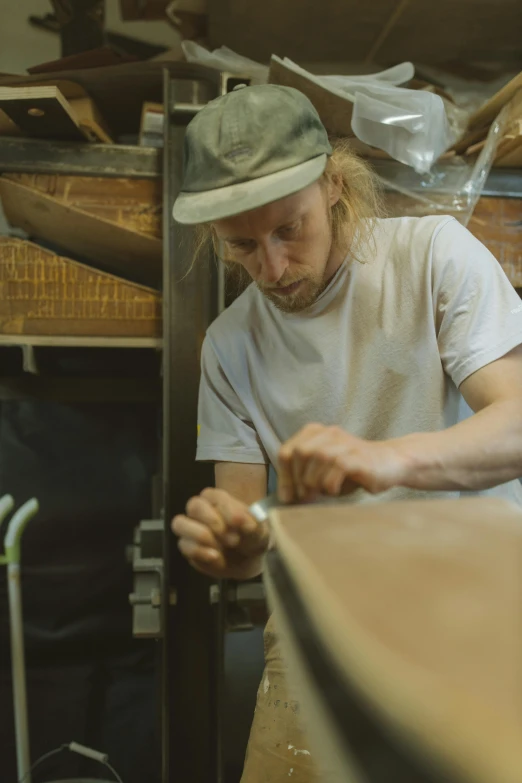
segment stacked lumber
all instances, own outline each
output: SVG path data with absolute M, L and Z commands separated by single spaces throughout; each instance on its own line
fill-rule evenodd
M 454 146 L 454 151 L 466 157 L 474 156 L 483 149 L 492 123 L 496 120 L 502 110 L 506 110 L 501 136 L 498 142 L 493 164 L 496 167 L 522 167 L 522 71 L 493 96 L 478 110 L 470 117 L 466 133 Z

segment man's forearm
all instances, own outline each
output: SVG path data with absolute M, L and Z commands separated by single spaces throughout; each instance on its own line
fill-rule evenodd
M 406 479 L 402 485 L 412 488 L 431 490 L 478 490 L 492 487 L 522 476 L 522 398 L 509 398 L 492 404 L 460 423 L 440 432 L 412 434 L 392 441 L 406 462 Z

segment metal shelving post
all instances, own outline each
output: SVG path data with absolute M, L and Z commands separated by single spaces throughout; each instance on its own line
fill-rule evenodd
M 180 555 L 170 528 L 171 517 L 183 510 L 188 498 L 213 482 L 212 468 L 195 463 L 200 350 L 207 327 L 218 313 L 219 292 L 218 269 L 212 258 L 192 268 L 192 232 L 176 224 L 172 218 L 172 208 L 181 183 L 181 153 L 186 125 L 207 100 L 224 93 L 236 81 L 218 72 L 199 67 L 185 67 L 184 72 L 189 81 L 180 81 L 179 67 L 166 68 L 164 76 L 164 209 L 163 362 L 164 500 L 166 588 L 176 593 L 175 606 L 164 601 L 166 635 L 164 646 L 163 783 L 219 783 L 222 774 L 220 729 L 223 644 L 222 602 L 211 604 L 210 581 L 194 571 Z

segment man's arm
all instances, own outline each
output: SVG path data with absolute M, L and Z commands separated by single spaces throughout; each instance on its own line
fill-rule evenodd
M 215 484 L 216 488 L 227 492 L 239 500 L 250 505 L 267 494 L 268 470 L 266 465 L 224 462 L 218 462 L 215 466 Z
M 335 495 L 347 493 L 359 486 L 377 494 L 397 485 L 422 490 L 483 490 L 522 477 L 522 347 L 519 346 L 501 358 L 475 372 L 462 383 L 460 389 L 466 401 L 475 412 L 473 416 L 443 431 L 431 433 L 418 433 L 384 441 L 371 442 L 355 437 L 340 428 L 312 424 L 302 430 L 282 447 L 279 456 L 279 496 L 285 503 L 298 499 L 310 499 L 319 493 Z
M 406 458 L 408 465 L 408 486 L 413 488 L 434 489 L 480 490 L 498 485 L 522 476 L 522 347 L 519 346 L 504 357 L 482 368 L 470 376 L 462 383 L 460 390 L 468 405 L 475 411 L 475 415 L 446 430 L 436 433 L 410 435 L 396 441 L 400 451 Z

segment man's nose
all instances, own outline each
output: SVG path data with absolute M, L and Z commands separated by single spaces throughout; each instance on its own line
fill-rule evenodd
M 259 277 L 258 282 L 265 284 L 272 285 L 278 282 L 283 276 L 289 265 L 284 245 L 280 242 L 269 242 L 259 247 Z

